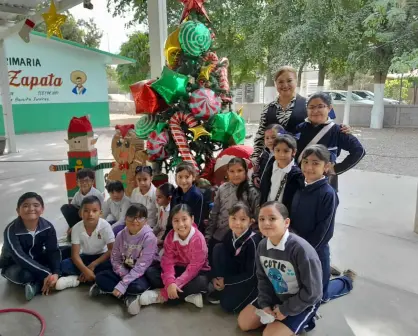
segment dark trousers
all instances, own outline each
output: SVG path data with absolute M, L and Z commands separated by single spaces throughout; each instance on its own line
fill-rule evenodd
M 80 275 L 81 273 L 79 269 L 77 267 L 73 262 L 71 258 L 70 258 L 63 260 L 61 263 L 61 271 L 63 276 L 76 275 Z M 84 264 L 87 266 L 94 261 L 99 258 L 103 254 L 93 255 L 89 255 L 81 254 L 80 257 Z M 112 268 L 111 264 L 109 259 L 100 264 L 95 268 L 94 272 L 96 275 L 101 272 Z
M 329 183 L 338 194 L 338 175 L 330 175 L 329 178 Z
M 216 245 L 221 243 L 221 241 L 217 240 L 212 237 L 209 241 L 208 244 L 208 260 L 211 267 L 213 266 L 213 251 Z
M 76 224 L 82 220 L 80 216 L 79 215 L 79 208 L 78 208 L 73 205 L 69 204 L 65 204 L 61 207 L 61 211 L 69 227 L 71 228 Z
M 331 300 L 338 298 L 347 294 L 351 291 L 353 287 L 351 279 L 345 276 L 338 277 L 330 280 L 330 252 L 329 245 L 327 244 L 320 248 L 317 252 L 322 265 L 323 279 L 323 294 L 322 303 L 325 303 Z
M 219 292 L 220 304 L 223 309 L 228 312 L 238 313 L 249 304 L 258 296 L 257 281 L 255 274 L 252 278 L 246 281 L 240 282 L 233 284 L 227 284 L 223 290 Z M 226 252 L 223 244 L 217 244 L 213 250 L 213 254 L 212 277 L 222 277 L 224 278 L 229 275 L 238 275 L 236 274 L 231 274 L 230 270 L 234 262 L 233 257 Z
M 1 275 L 8 280 L 13 283 L 20 285 L 25 285 L 28 283 L 32 283 L 36 282 L 40 284 L 44 283 L 40 279 L 36 280 L 32 273 L 31 274 L 29 270 L 23 268 L 16 264 L 9 266 L 6 268 L 2 269 Z

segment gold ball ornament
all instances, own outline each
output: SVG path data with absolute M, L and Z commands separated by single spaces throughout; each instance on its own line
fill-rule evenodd
M 194 137 L 193 141 L 196 141 L 199 137 L 204 136 L 211 136 L 211 133 L 210 133 L 201 125 L 191 128 L 188 128 L 190 129 L 188 130 L 192 132 Z
M 61 30 L 61 26 L 66 22 L 67 16 L 66 15 L 58 14 L 57 11 L 54 1 L 52 0 L 51 3 L 49 10 L 47 13 L 43 13 L 42 16 L 46 24 L 47 36 L 49 38 L 54 35 L 62 39 L 63 38 Z

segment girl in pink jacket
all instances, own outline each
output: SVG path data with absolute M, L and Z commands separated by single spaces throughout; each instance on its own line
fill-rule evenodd
M 164 288 L 160 290 L 150 290 L 143 293 L 140 298 L 140 305 L 147 305 L 156 303 L 185 301 L 194 304 L 196 307 L 203 308 L 203 300 L 202 293 L 206 293 L 209 281 L 207 276 L 210 269 L 208 262 L 208 249 L 203 235 L 198 229 L 196 225 L 193 221 L 192 209 L 186 204 L 179 204 L 173 208 L 170 215 L 172 219 L 173 228 L 167 236 L 164 242 L 164 253 L 161 260 L 161 264 L 162 272 L 161 277 Z

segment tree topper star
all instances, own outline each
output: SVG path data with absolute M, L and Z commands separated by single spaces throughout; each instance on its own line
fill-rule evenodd
M 204 8 L 203 4 L 206 0 L 180 0 L 184 5 L 184 7 L 180 22 L 181 23 L 190 13 L 193 8 L 196 12 L 197 12 L 205 16 L 208 21 L 211 22 L 209 18 L 205 8 Z
M 42 16 L 43 17 L 46 24 L 47 36 L 49 38 L 54 35 L 62 39 L 63 38 L 61 30 L 61 26 L 66 22 L 67 16 L 66 15 L 58 14 L 57 11 L 54 1 L 52 0 L 51 3 L 49 10 L 47 13 L 43 13 Z

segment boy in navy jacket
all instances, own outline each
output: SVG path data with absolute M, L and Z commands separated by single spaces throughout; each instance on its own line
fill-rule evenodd
M 1 274 L 11 282 L 25 286 L 25 296 L 28 301 L 32 299 L 36 294 L 42 292 L 47 295 L 49 290 L 55 287 L 60 271 L 61 253 L 58 246 L 56 232 L 52 224 L 41 217 L 44 209 L 44 203 L 41 196 L 33 192 L 29 192 L 22 195 L 19 199 L 17 205 L 17 211 L 19 216 L 7 226 L 4 232 L 4 243 L 0 257 L 0 262 Z

